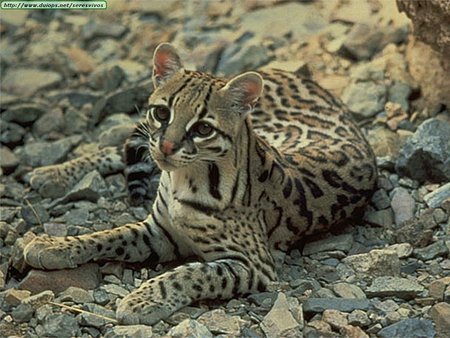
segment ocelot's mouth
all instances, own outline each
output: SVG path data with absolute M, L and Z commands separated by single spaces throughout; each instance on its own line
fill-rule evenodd
M 171 160 L 170 158 L 154 158 L 155 161 L 159 168 L 164 171 L 173 171 L 183 166 L 177 163 L 178 161 Z

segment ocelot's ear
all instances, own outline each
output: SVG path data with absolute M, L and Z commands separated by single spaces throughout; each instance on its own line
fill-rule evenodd
M 263 79 L 257 72 L 246 72 L 235 77 L 228 81 L 226 85 L 220 90 L 224 92 L 225 99 L 230 101 L 232 109 L 242 115 L 245 115 L 253 109 L 263 90 Z
M 155 50 L 153 60 L 153 81 L 156 88 L 166 81 L 177 72 L 183 68 L 181 60 L 173 46 L 167 43 L 161 43 Z

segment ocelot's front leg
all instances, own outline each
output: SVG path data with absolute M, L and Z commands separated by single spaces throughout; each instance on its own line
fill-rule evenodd
M 136 262 L 143 261 L 151 256 L 154 257 L 155 263 L 168 261 L 176 259 L 180 252 L 183 252 L 164 230 L 157 226 L 152 213 L 145 221 L 134 224 L 128 224 L 117 228 L 79 236 L 59 237 L 40 236 L 31 241 L 24 249 L 24 256 L 27 263 L 36 268 L 49 270 L 54 269 L 72 268 L 92 260 L 114 260 L 130 262 Z
M 275 279 L 274 273 L 270 276 L 264 275 L 261 270 L 235 259 L 222 259 L 210 262 L 203 262 L 189 263 L 144 282 L 139 289 L 126 296 L 120 303 L 117 310 L 117 319 L 124 324 L 143 324 L 152 325 L 160 320 L 168 317 L 176 311 L 198 300 L 207 299 L 228 299 L 241 294 L 245 294 L 263 287 L 271 280 Z
M 38 168 L 32 171 L 30 177 L 30 185 L 44 197 L 60 197 L 85 175 L 93 170 L 97 170 L 103 175 L 121 171 L 125 168 L 119 148 L 113 147 L 106 147 L 93 154 L 88 154 L 63 163 Z

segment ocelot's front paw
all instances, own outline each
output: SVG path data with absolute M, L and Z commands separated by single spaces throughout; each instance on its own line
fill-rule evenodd
M 54 269 L 74 268 L 77 266 L 74 255 L 76 248 L 71 248 L 65 245 L 63 238 L 53 238 L 46 235 L 34 238 L 30 243 L 28 243 L 24 249 L 24 257 L 26 262 L 33 267 L 41 269 L 53 270 Z
M 130 325 L 142 324 L 147 325 L 152 325 L 163 319 L 167 318 L 174 312 L 168 306 L 168 304 L 158 304 L 148 299 L 143 299 L 134 293 L 132 293 L 125 297 L 119 304 L 116 314 L 117 319 L 121 324 Z
M 41 196 L 46 197 L 55 198 L 63 196 L 68 190 L 72 187 L 73 183 L 69 176 L 65 171 L 66 168 L 62 165 L 52 165 L 38 168 L 33 170 L 30 175 L 30 184 Z

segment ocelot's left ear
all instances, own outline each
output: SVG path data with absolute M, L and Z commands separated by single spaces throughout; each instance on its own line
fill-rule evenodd
M 167 43 L 161 43 L 155 50 L 153 60 L 153 81 L 156 88 L 166 81 L 171 77 L 177 72 L 183 68 L 181 60 L 174 47 Z
M 232 109 L 242 115 L 244 115 L 251 111 L 262 93 L 263 87 L 263 79 L 257 72 L 246 72 L 235 77 L 228 81 L 226 85 L 221 90 L 224 94 L 225 98 L 231 102 Z

